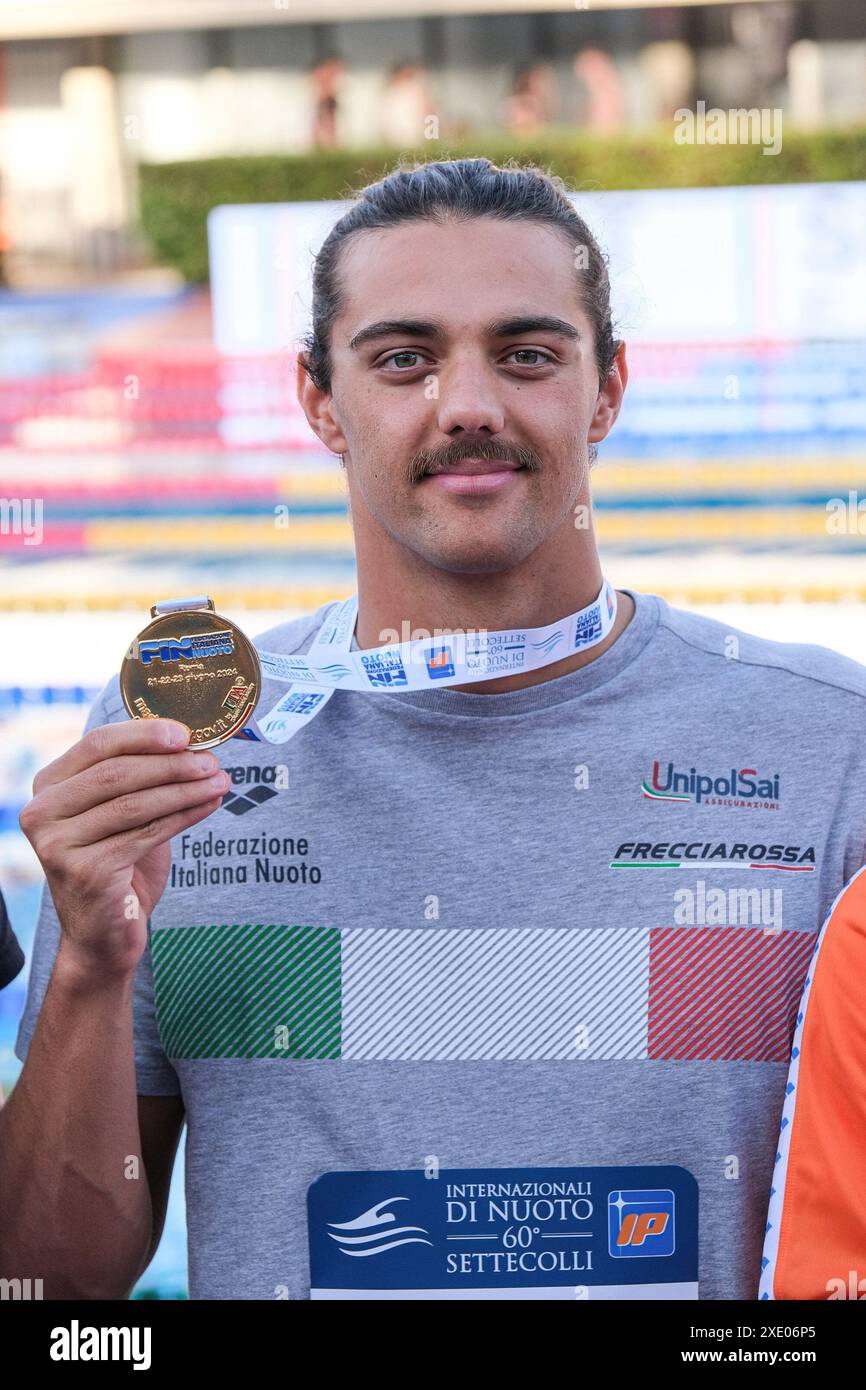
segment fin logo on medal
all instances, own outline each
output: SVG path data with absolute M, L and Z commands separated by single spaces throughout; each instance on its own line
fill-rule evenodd
M 194 598 L 160 601 L 151 608 L 151 621 L 128 647 L 120 670 L 120 689 L 125 707 L 131 718 L 174 718 L 191 728 L 190 746 L 201 749 L 213 747 L 238 734 L 254 710 L 261 690 L 261 669 L 256 649 L 235 624 L 215 612 L 213 601 L 205 595 Z

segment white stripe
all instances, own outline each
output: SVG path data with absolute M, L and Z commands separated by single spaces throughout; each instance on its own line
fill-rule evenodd
M 649 988 L 649 929 L 450 929 L 352 928 L 342 931 L 342 1057 L 346 1060 L 547 1060 L 643 1058 L 647 1053 L 647 1019 Z M 581 1024 L 588 1031 L 588 1047 L 578 1051 L 575 1036 Z

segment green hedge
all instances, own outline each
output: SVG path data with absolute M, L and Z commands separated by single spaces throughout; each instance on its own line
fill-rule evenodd
M 414 152 L 386 149 L 344 150 L 292 156 L 252 156 L 139 165 L 140 226 L 155 262 L 176 267 L 190 283 L 208 281 L 206 216 L 217 205 L 345 198 L 361 185 L 383 176 L 403 154 L 422 159 L 487 156 L 499 164 L 511 158 L 533 161 L 562 176 L 573 190 L 699 187 L 866 179 L 866 128 L 785 133 L 781 151 L 775 156 L 764 155 L 760 145 L 676 145 L 670 128 L 650 135 L 600 138 L 569 130 L 547 133 L 543 141 L 508 140 L 500 133 L 468 142 L 426 143 Z

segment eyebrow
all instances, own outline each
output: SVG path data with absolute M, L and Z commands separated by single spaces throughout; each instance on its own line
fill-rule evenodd
M 485 333 L 491 337 L 509 337 L 534 332 L 541 332 L 555 334 L 571 340 L 580 340 L 581 334 L 575 326 L 555 316 L 537 315 L 528 315 L 493 321 L 486 326 Z M 395 319 L 378 321 L 362 329 L 351 338 L 348 345 L 351 351 L 355 351 L 366 343 L 382 337 L 398 335 L 409 337 L 431 338 L 445 335 L 444 325 L 434 320 Z

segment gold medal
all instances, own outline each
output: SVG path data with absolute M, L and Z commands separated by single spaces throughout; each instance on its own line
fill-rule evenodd
M 125 653 L 120 672 L 120 689 L 126 709 L 132 718 L 172 718 L 191 727 L 190 747 L 207 748 L 218 745 L 238 732 L 253 712 L 261 691 L 261 669 L 256 649 L 233 622 L 215 613 L 213 601 L 206 595 L 193 598 L 161 601 L 151 608 L 152 622 L 141 631 Z

